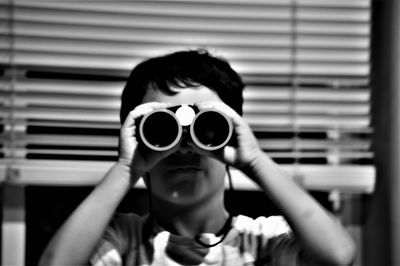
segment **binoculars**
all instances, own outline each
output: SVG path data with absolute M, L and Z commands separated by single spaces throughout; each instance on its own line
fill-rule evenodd
M 225 146 L 231 140 L 233 129 L 232 120 L 224 114 L 214 109 L 200 111 L 195 105 L 179 105 L 163 109 L 153 111 L 143 116 L 140 120 L 137 127 L 139 139 L 137 139 L 150 149 L 157 151 L 166 151 L 178 144 L 182 137 L 186 137 L 202 149 L 207 150 L 216 150 Z

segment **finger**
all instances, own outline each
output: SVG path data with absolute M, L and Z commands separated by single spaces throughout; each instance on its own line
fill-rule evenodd
M 129 113 L 132 113 L 132 118 L 135 119 L 139 118 L 139 117 L 151 112 L 155 110 L 163 109 L 169 107 L 170 105 L 170 103 L 160 102 L 147 102 L 149 103 L 145 103 L 138 106 L 132 111 Z
M 232 108 L 221 101 L 206 101 L 204 102 L 196 103 L 196 105 L 199 109 L 200 110 L 215 110 L 224 114 L 231 118 L 235 123 L 241 123 L 243 120 L 241 116 L 233 109 Z
M 138 106 L 130 112 L 129 113 L 123 124 L 123 127 L 131 127 L 135 125 L 135 120 L 140 117 L 145 115 L 155 110 L 166 108 L 170 106 L 170 103 L 152 102 L 148 102 L 150 103 L 145 103 Z
M 122 128 L 121 131 L 120 135 L 122 138 L 126 138 L 135 137 L 136 133 L 135 127 L 133 126 L 134 127 L 130 127 Z

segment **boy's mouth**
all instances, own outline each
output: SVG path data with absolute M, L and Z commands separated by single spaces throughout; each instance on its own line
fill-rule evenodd
M 181 166 L 179 167 L 173 168 L 168 171 L 168 172 L 173 173 L 177 173 L 175 174 L 182 173 L 188 173 L 197 172 L 203 170 L 199 167 L 195 166 Z

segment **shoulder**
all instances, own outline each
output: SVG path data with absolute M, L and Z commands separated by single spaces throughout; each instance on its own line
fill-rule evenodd
M 251 218 L 243 215 L 240 215 L 235 217 L 232 223 L 232 229 L 225 242 L 228 245 L 236 247 L 240 252 L 241 256 L 247 261 L 256 263 L 256 265 L 296 265 L 291 263 L 296 260 L 298 251 L 292 231 L 289 225 L 283 216 L 275 216 Z M 290 261 L 290 263 L 285 262 Z
M 145 222 L 147 218 L 147 216 L 140 216 L 134 213 L 117 213 L 117 215 L 116 213 L 111 221 L 110 226 L 111 227 L 119 227 L 123 229 L 133 228 L 138 227 L 142 227 Z
M 108 228 L 106 233 L 111 234 L 115 234 L 115 236 L 121 239 L 128 237 L 129 238 L 140 239 L 142 238 L 148 219 L 148 216 L 140 216 L 134 213 L 117 213 L 113 218 Z M 127 240 L 131 243 L 132 239 Z
M 233 227 L 237 233 L 236 238 L 240 239 L 239 243 L 241 250 L 245 250 L 254 261 L 261 265 L 297 265 L 298 255 L 300 251 L 300 247 L 289 225 L 283 216 L 276 216 L 251 218 L 246 216 L 238 215 L 233 223 Z
M 142 241 L 144 235 L 144 228 L 147 220 L 147 216 L 139 216 L 133 213 L 118 213 L 114 215 L 114 216 L 106 230 L 103 236 L 103 241 L 107 242 L 116 248 L 121 252 L 123 252 L 132 247 L 139 245 Z
M 134 250 L 143 242 L 144 227 L 148 218 L 147 216 L 142 217 L 132 213 L 118 213 L 114 215 L 102 238 L 95 249 L 90 261 L 94 265 L 122 265 L 122 254 L 124 254 L 130 250 Z

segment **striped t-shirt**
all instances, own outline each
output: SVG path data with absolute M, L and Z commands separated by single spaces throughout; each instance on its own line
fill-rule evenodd
M 230 227 L 224 236 L 217 236 L 213 234 L 202 234 L 198 240 L 191 238 L 174 235 L 149 222 L 148 217 L 141 217 L 134 214 L 119 214 L 113 220 L 99 244 L 91 259 L 91 263 L 96 266 L 111 265 L 137 265 L 142 266 L 147 265 L 162 266 L 195 265 L 227 265 L 231 266 L 240 265 L 297 265 L 298 260 L 299 248 L 287 223 L 282 216 L 260 217 L 256 219 L 240 215 L 233 218 Z M 200 243 L 210 243 L 210 247 Z

